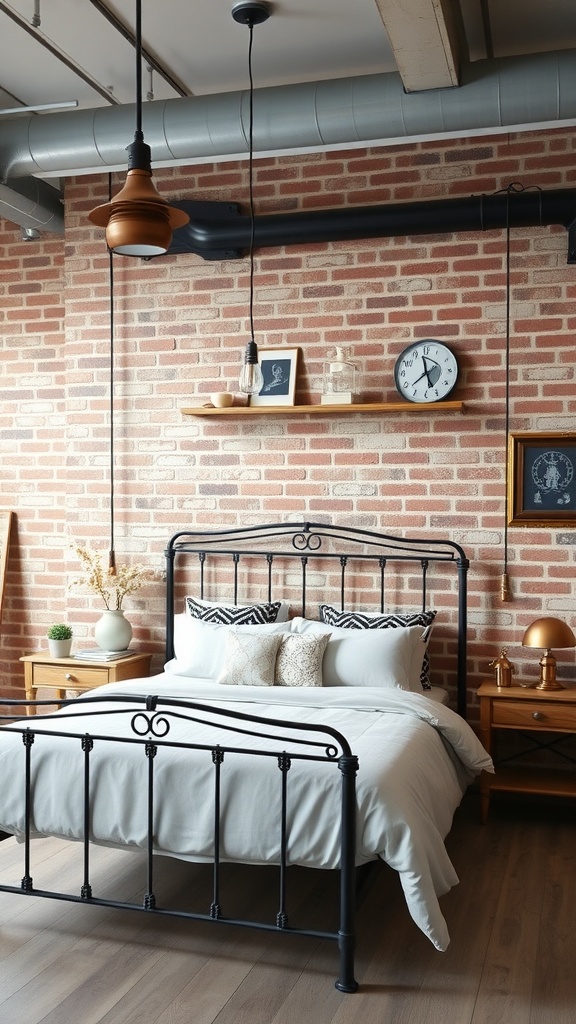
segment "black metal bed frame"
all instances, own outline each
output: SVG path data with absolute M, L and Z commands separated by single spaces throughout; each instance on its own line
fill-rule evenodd
M 299 587 L 292 583 L 295 599 L 300 601 L 302 616 L 306 616 L 308 607 L 308 573 L 311 568 L 336 563 L 339 578 L 338 597 L 341 609 L 349 607 L 348 577 L 360 567 L 368 568 L 372 576 L 377 603 L 376 611 L 387 611 L 386 584 L 389 576 L 398 577 L 401 567 L 419 571 L 420 580 L 419 591 L 413 593 L 413 603 L 425 612 L 428 606 L 428 576 L 430 568 L 449 562 L 455 569 L 455 602 L 457 609 L 456 640 L 456 669 L 457 711 L 465 719 L 467 714 L 467 579 L 469 561 L 462 547 L 452 540 L 434 539 L 409 539 L 336 524 L 307 521 L 300 523 L 282 523 L 241 527 L 215 531 L 181 531 L 172 536 L 165 551 L 167 582 L 166 618 L 166 655 L 168 660 L 174 657 L 174 614 L 176 610 L 176 564 L 182 557 L 196 562 L 195 592 L 203 599 L 207 585 L 208 570 L 223 558 L 232 562 L 232 581 L 226 598 L 234 604 L 247 596 L 241 592 L 240 570 L 244 561 L 253 565 L 255 559 L 266 564 L 266 588 L 255 599 L 271 601 L 286 597 L 283 571 L 274 574 L 280 564 L 287 566 L 291 574 L 299 576 Z
M 0 884 L 0 891 L 171 916 L 335 940 L 339 948 L 339 974 L 335 984 L 340 991 L 350 993 L 358 988 L 354 975 L 356 884 L 356 776 L 359 764 L 345 737 L 332 727 L 267 718 L 176 698 L 114 694 L 64 700 L 50 722 L 87 715 L 128 717 L 130 728 L 121 737 L 85 731 L 69 732 L 43 726 L 41 717 L 34 722 L 19 715 L 1 716 L 2 733 L 18 733 L 22 736 L 25 780 L 24 841 L 24 872 L 20 885 Z M 465 711 L 466 679 L 466 577 L 469 562 L 460 546 L 450 541 L 412 541 L 341 526 L 308 522 L 300 524 L 276 524 L 210 532 L 177 532 L 166 548 L 167 585 L 166 658 L 174 655 L 173 619 L 175 610 L 176 560 L 192 558 L 200 572 L 200 596 L 204 596 L 206 579 L 215 558 L 233 559 L 233 599 L 238 599 L 242 564 L 264 556 L 266 567 L 266 600 L 273 600 L 275 570 L 289 558 L 298 565 L 302 614 L 306 615 L 307 575 L 310 565 L 331 564 L 337 559 L 341 607 L 345 605 L 348 578 L 354 561 L 377 570 L 380 609 L 385 609 L 386 576 L 390 561 L 419 567 L 422 583 L 422 608 L 426 608 L 427 575 L 430 563 L 452 562 L 456 565 L 458 622 L 457 659 L 459 711 Z M 280 799 L 279 844 L 280 850 L 278 908 L 275 921 L 255 921 L 226 916 L 221 897 L 221 779 L 228 754 L 275 759 L 279 772 Z M 154 888 L 155 764 L 170 747 L 204 752 L 214 767 L 214 801 L 212 889 L 209 908 L 199 912 L 159 906 Z M 287 820 L 289 770 L 294 761 L 330 764 L 341 773 L 340 900 L 338 930 L 318 930 L 293 926 L 288 912 L 286 886 L 290 838 Z M 111 899 L 94 894 L 90 873 L 92 818 L 91 768 L 93 752 L 101 743 L 138 745 L 146 761 L 147 838 L 146 857 L 146 891 L 142 904 Z M 82 824 L 83 878 L 77 894 L 35 888 L 31 868 L 34 748 L 46 737 L 61 737 L 63 742 L 76 743 L 82 751 L 83 820 Z M 178 742 L 169 738 L 171 722 L 184 719 L 214 726 L 215 739 L 209 743 Z M 50 705 L 52 701 L 7 701 L 3 703 L 21 711 L 33 706 Z M 270 741 L 265 750 L 244 745 L 237 737 Z M 235 742 L 222 742 L 231 733 Z M 114 706 L 108 709 L 100 707 L 105 702 Z

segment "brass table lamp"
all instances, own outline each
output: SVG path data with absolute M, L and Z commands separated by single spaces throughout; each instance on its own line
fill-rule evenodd
M 550 648 L 568 648 L 576 646 L 576 638 L 571 628 L 563 621 L 554 617 L 543 617 L 536 620 L 527 628 L 522 641 L 522 646 L 543 649 L 544 653 L 540 661 L 540 680 L 535 689 L 551 691 L 564 689 L 564 686 L 556 679 L 556 660 Z

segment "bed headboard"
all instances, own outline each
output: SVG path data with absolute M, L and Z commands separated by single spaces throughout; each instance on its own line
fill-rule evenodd
M 466 718 L 467 571 L 470 564 L 463 549 L 451 540 L 402 538 L 352 527 L 310 521 L 238 527 L 211 531 L 181 531 L 172 536 L 165 551 L 167 580 L 166 619 L 166 659 L 174 657 L 174 613 L 182 609 L 185 594 L 237 603 L 256 601 L 289 600 L 293 613 L 317 619 L 317 605 L 321 602 L 338 605 L 341 610 L 361 609 L 382 612 L 437 609 L 437 614 L 432 642 L 438 650 L 433 655 L 434 672 L 442 672 L 442 685 L 455 689 L 458 713 Z

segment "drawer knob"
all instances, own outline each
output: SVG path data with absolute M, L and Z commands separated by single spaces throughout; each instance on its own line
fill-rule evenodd
M 541 721 L 545 720 L 545 716 L 542 712 L 538 711 L 534 711 L 532 715 L 533 719 L 538 720 L 536 721 Z
M 74 676 L 70 673 L 66 673 L 65 676 L 66 681 L 72 681 L 74 680 Z

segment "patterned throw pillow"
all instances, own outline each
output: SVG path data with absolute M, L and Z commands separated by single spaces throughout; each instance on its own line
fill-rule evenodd
M 280 601 L 246 606 L 229 606 L 223 605 L 207 606 L 198 602 L 193 597 L 187 596 L 186 601 L 187 612 L 193 617 L 203 621 L 221 624 L 243 624 L 254 625 L 272 623 L 276 621 L 282 604 Z
M 286 634 L 281 637 L 281 643 L 276 660 L 275 685 L 297 687 L 322 686 L 322 660 L 331 634 L 327 633 L 320 635 L 311 635 Z
M 248 633 L 237 632 L 233 627 L 229 630 L 226 640 L 226 649 L 223 667 L 216 681 L 220 684 L 258 686 L 274 686 L 277 653 L 282 639 L 282 634 L 269 634 L 264 636 Z
M 326 624 L 342 628 L 361 629 L 376 629 L 403 628 L 418 625 L 431 627 L 437 614 L 435 610 L 410 613 L 374 613 L 376 614 L 358 612 L 340 611 L 329 605 L 321 604 L 319 608 L 320 620 Z M 428 650 L 423 659 L 420 681 L 424 690 L 431 690 L 430 675 L 430 664 Z

